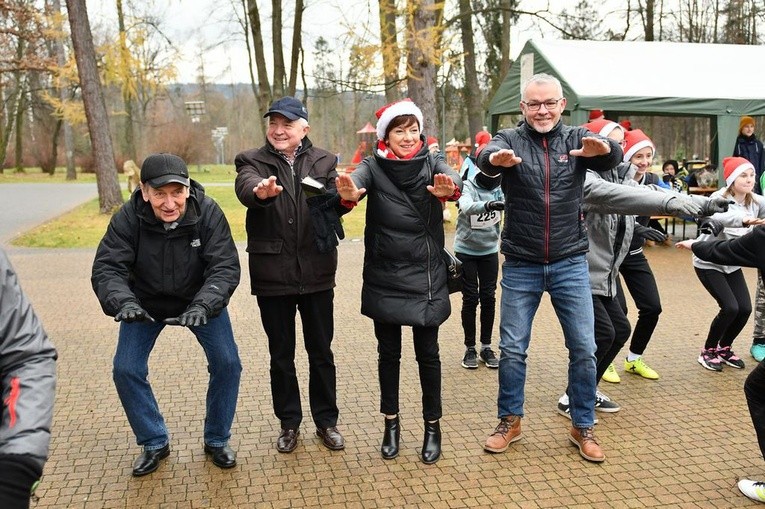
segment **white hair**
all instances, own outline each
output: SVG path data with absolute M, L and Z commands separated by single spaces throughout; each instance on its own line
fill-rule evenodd
M 561 98 L 563 95 L 562 86 L 560 81 L 555 77 L 551 75 L 544 73 L 539 73 L 532 76 L 522 84 L 521 91 L 522 89 L 522 100 L 525 100 L 526 96 L 526 91 L 530 84 L 553 84 L 557 89 L 559 93 L 558 94 Z

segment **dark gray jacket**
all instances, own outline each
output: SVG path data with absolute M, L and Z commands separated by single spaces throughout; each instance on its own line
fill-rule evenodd
M 490 175 L 504 174 L 502 185 L 506 203 L 501 245 L 501 252 L 508 256 L 537 263 L 550 263 L 588 250 L 588 242 L 582 203 L 582 192 L 587 168 L 604 172 L 616 166 L 622 159 L 622 150 L 616 142 L 592 133 L 584 128 L 563 125 L 561 121 L 548 133 L 538 133 L 524 121 L 518 128 L 501 130 L 482 151 L 477 162 L 480 169 Z M 581 148 L 584 135 L 607 140 L 611 147 L 610 154 L 587 158 L 570 156 L 569 151 Z M 510 169 L 489 164 L 489 156 L 501 149 L 512 149 L 523 161 Z
M 18 455 L 32 461 L 41 469 L 48 456 L 55 393 L 57 353 L 19 284 L 13 268 L 4 251 L 0 249 L 0 411 L 0 455 Z

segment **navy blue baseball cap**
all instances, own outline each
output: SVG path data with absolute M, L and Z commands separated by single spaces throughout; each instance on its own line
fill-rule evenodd
M 141 182 L 145 183 L 154 188 L 158 188 L 170 183 L 179 183 L 187 187 L 190 185 L 188 170 L 187 166 L 183 159 L 173 154 L 164 153 L 149 155 L 143 162 L 141 169 Z
M 268 111 L 264 116 L 264 118 L 276 113 L 282 115 L 292 121 L 302 118 L 308 121 L 308 113 L 301 101 L 291 96 L 286 96 L 273 102 Z

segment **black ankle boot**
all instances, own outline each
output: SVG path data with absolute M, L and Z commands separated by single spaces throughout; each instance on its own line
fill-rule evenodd
M 439 421 L 432 423 L 425 421 L 425 430 L 422 451 L 421 455 L 423 463 L 430 464 L 437 462 L 440 457 L 441 451 L 441 433 Z
M 384 418 L 385 424 L 384 433 L 381 448 L 381 454 L 384 459 L 392 459 L 398 456 L 399 452 L 400 430 L 399 415 L 392 419 Z

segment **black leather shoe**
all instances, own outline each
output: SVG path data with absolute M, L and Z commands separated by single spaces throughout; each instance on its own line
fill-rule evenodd
M 437 462 L 440 457 L 441 451 L 441 432 L 439 422 L 430 423 L 426 421 L 423 445 L 421 456 L 424 464 L 431 464 Z
M 335 426 L 325 428 L 317 428 L 316 432 L 317 436 L 321 437 L 324 446 L 331 450 L 341 450 L 345 448 L 344 439 Z
M 160 460 L 169 456 L 170 450 L 169 443 L 162 448 L 153 450 L 144 450 L 133 463 L 132 475 L 137 477 L 149 474 L 158 469 Z
M 284 453 L 289 453 L 293 451 L 297 446 L 297 439 L 299 434 L 299 430 L 295 429 L 282 429 L 277 441 L 277 451 Z
M 218 447 L 213 447 L 206 444 L 205 443 L 204 448 L 205 453 L 210 454 L 213 464 L 221 468 L 233 468 L 236 464 L 236 453 L 230 446 L 226 445 Z
M 400 432 L 400 425 L 399 416 L 397 415 L 394 419 L 384 418 L 385 424 L 384 433 L 381 448 L 381 454 L 384 459 L 392 459 L 398 456 L 399 452 Z

